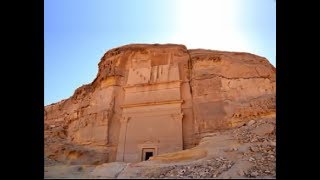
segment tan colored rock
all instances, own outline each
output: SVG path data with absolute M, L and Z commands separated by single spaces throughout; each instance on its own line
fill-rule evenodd
M 91 166 L 75 165 L 68 166 L 66 165 L 58 165 L 54 166 L 44 167 L 45 175 L 45 179 L 86 179 L 90 177 L 89 174 L 95 167 Z
M 257 128 L 253 130 L 253 134 L 254 133 L 257 135 L 262 136 L 266 134 L 269 134 L 273 132 L 275 128 L 275 126 L 271 124 L 264 124 L 257 127 Z
M 92 83 L 79 87 L 71 97 L 45 107 L 45 156 L 57 161 L 75 164 L 100 164 L 117 161 L 123 162 L 139 162 L 154 156 L 178 151 L 191 148 L 198 144 L 201 138 L 205 134 L 242 125 L 250 120 L 264 116 L 275 112 L 275 68 L 264 58 L 248 53 L 230 52 L 196 49 L 188 50 L 184 45 L 168 44 L 131 44 L 109 50 L 104 55 L 99 63 L 99 70 L 97 76 Z
M 116 178 L 121 171 L 127 166 L 127 164 L 122 162 L 114 162 L 112 163 L 108 163 L 97 166 L 90 174 L 92 177 L 99 178 Z
M 151 157 L 150 160 L 158 160 L 162 162 L 177 162 L 189 160 L 193 160 L 200 159 L 206 156 L 208 152 L 202 149 L 188 149 L 188 150 L 176 152 L 159 155 L 160 156 Z
M 266 140 L 264 142 L 240 143 L 240 140 L 246 138 L 245 136 L 234 136 L 235 132 L 242 134 L 245 133 L 250 134 L 259 127 L 253 126 L 242 126 L 237 128 L 228 130 L 223 130 L 213 136 L 204 136 L 200 144 L 193 148 L 172 153 L 164 154 L 152 157 L 147 161 L 133 163 L 113 162 L 95 166 L 93 165 L 82 166 L 68 165 L 56 165 L 52 164 L 45 167 L 45 178 L 118 178 L 122 179 L 135 178 L 144 178 L 148 179 L 157 178 L 217 178 L 221 179 L 226 178 L 250 178 L 254 176 L 261 179 L 267 179 L 276 177 L 275 147 L 266 142 L 275 142 L 275 134 L 266 134 L 260 137 Z M 275 124 L 275 113 L 272 118 L 268 119 L 261 118 L 257 120 L 259 126 L 266 124 Z M 225 151 L 234 145 L 243 151 Z M 257 151 L 252 151 L 250 147 L 257 147 Z
M 254 124 L 256 122 L 254 120 L 250 120 L 247 124 L 247 126 L 250 126 Z

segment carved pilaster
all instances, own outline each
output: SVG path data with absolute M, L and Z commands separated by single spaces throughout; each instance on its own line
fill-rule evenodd
M 177 114 L 173 114 L 171 115 L 173 119 L 177 121 L 181 121 L 183 118 L 184 114 L 183 113 L 179 113 Z
M 183 135 L 182 126 L 182 121 L 184 114 L 182 113 L 176 113 L 178 114 L 173 114 L 171 115 L 174 120 L 175 121 L 177 130 L 176 131 L 177 135 L 176 133 L 177 136 L 176 137 L 181 139 L 177 139 L 178 142 L 179 140 L 179 144 L 177 144 L 178 149 L 182 149 L 183 147 L 183 137 L 182 139 Z
M 116 160 L 122 162 L 124 161 L 125 145 L 126 141 L 127 125 L 128 121 L 129 123 L 130 117 L 126 116 L 122 116 L 120 119 L 121 125 L 120 129 L 119 144 L 118 142 L 117 156 Z
M 121 124 L 124 124 L 128 123 L 131 117 L 125 116 L 123 116 L 120 120 Z

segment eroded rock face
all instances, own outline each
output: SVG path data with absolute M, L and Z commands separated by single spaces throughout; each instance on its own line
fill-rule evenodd
M 192 64 L 192 76 L 191 80 L 193 103 L 196 124 L 198 129 L 199 133 L 216 129 L 223 129 L 241 124 L 251 118 L 270 113 L 275 111 L 275 68 L 264 58 L 254 55 L 246 53 L 228 52 L 201 50 L 189 50 Z
M 109 50 L 101 59 L 97 76 L 92 83 L 78 88 L 70 98 L 45 107 L 45 154 L 47 158 L 58 161 L 73 164 L 99 164 L 116 161 L 135 162 L 143 160 L 144 156 L 142 152 L 151 149 L 155 155 L 191 148 L 198 144 L 203 134 L 243 125 L 250 120 L 275 112 L 275 68 L 264 58 L 249 53 L 227 52 L 197 49 L 188 50 L 184 45 L 167 44 L 163 45 L 132 44 Z

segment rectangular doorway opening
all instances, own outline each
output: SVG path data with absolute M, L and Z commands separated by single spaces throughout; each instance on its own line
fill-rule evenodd
M 153 148 L 143 148 L 142 151 L 143 155 L 142 153 L 142 161 L 146 161 L 147 160 L 151 157 L 154 156 L 155 152 L 155 149 Z
M 146 160 L 147 160 L 151 157 L 153 156 L 153 152 L 146 152 L 145 159 Z

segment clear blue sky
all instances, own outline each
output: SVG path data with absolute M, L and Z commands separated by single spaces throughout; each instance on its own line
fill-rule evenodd
M 44 19 L 44 28 L 45 72 L 44 103 L 47 105 L 69 97 L 73 94 L 74 90 L 84 84 L 91 83 L 98 73 L 98 63 L 100 59 L 107 50 L 119 46 L 132 43 L 171 43 L 184 44 L 189 48 L 200 48 L 231 51 L 240 51 L 253 53 L 265 57 L 275 66 L 276 48 L 276 0 L 45 0 Z

